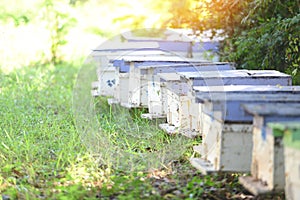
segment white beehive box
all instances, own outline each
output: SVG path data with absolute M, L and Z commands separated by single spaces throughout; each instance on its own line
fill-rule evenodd
M 137 68 L 138 71 L 147 70 L 148 78 L 148 101 L 147 105 L 149 110 L 148 114 L 143 115 L 143 117 L 153 118 L 160 117 L 166 117 L 167 111 L 167 91 L 165 88 L 166 84 L 166 80 L 163 82 L 161 82 L 161 77 L 156 74 L 162 74 L 162 76 L 169 73 L 172 75 L 165 75 L 164 79 L 170 79 L 174 81 L 179 80 L 178 76 L 171 73 L 177 72 L 190 71 L 211 71 L 226 70 L 235 69 L 233 64 L 227 63 L 213 62 L 215 63 L 207 62 L 203 62 L 199 63 L 194 63 L 166 65 L 150 66 L 146 66 Z
M 276 190 L 284 190 L 285 182 L 284 148 L 283 147 L 283 131 L 279 130 L 277 125 L 272 123 L 267 126 L 267 123 L 271 122 L 286 121 L 300 121 L 300 104 L 291 103 L 274 104 L 250 105 L 244 105 L 246 111 L 254 115 L 253 124 L 253 144 L 251 168 L 251 176 L 240 177 L 240 181 L 244 186 L 247 189 L 251 192 L 256 195 L 269 192 Z
M 280 125 L 283 125 L 281 130 L 284 130 L 284 149 L 285 171 L 285 195 L 287 200 L 296 200 L 300 199 L 300 121 L 292 123 L 284 123 Z
M 147 107 L 148 99 L 148 77 L 147 70 L 141 70 L 133 65 L 130 65 L 129 80 L 128 97 L 127 101 L 128 103 L 127 107 Z
M 291 85 L 291 76 L 275 71 L 269 70 L 271 71 L 253 70 L 254 71 L 246 70 L 224 70 L 224 71 L 182 72 L 178 73 L 180 76 L 180 84 L 182 88 L 186 88 L 184 92 L 176 89 L 175 85 L 177 85 L 178 79 L 174 82 L 169 81 L 167 89 L 169 90 L 172 95 L 168 95 L 169 100 L 168 105 L 168 115 L 167 122 L 176 128 L 181 129 L 199 130 L 199 124 L 196 119 L 199 114 L 200 108 L 191 101 L 191 97 L 189 97 L 188 93 L 192 93 L 192 86 L 209 86 L 236 85 L 240 84 L 247 85 Z M 179 99 L 182 99 L 186 102 L 178 102 Z M 188 108 L 190 110 L 184 110 Z
M 207 134 L 202 133 L 202 144 L 194 147 L 194 151 L 201 154 L 201 158 L 191 158 L 191 164 L 198 169 L 204 174 L 218 171 L 241 172 L 246 172 L 250 171 L 251 157 L 250 153 L 252 148 L 252 125 L 248 123 L 241 124 L 239 123 L 225 123 L 212 118 L 208 115 L 204 113 L 202 118 L 204 119 L 203 124 L 209 123 L 209 125 L 203 127 Z
M 147 92 L 148 88 L 147 82 L 147 78 L 148 74 L 146 69 L 141 71 L 135 68 L 143 67 L 151 65 L 151 66 L 160 65 L 184 63 L 196 62 L 200 62 L 199 60 L 195 60 L 191 59 L 189 60 L 168 54 L 167 52 L 163 52 L 160 54 L 154 55 L 150 55 L 146 54 L 143 56 L 133 56 L 129 55 L 121 57 L 112 61 L 118 69 L 119 74 L 123 73 L 127 73 L 129 77 L 128 81 L 128 87 L 124 88 L 127 84 L 123 85 L 119 84 L 116 87 L 116 92 L 120 92 L 114 96 L 118 97 L 121 93 L 129 93 L 124 97 L 117 98 L 116 100 L 120 102 L 123 106 L 131 108 L 134 107 L 143 107 L 147 106 Z
M 140 102 L 141 107 L 148 107 L 149 113 L 141 115 L 142 117 L 151 119 L 156 118 L 166 118 L 166 110 L 167 106 L 166 97 L 165 83 L 160 81 L 160 77 L 156 74 L 166 74 L 171 73 L 178 72 L 207 71 L 211 71 L 226 70 L 235 69 L 232 63 L 213 62 L 193 60 L 189 60 L 190 63 L 179 63 L 156 65 L 150 65 L 134 67 L 134 73 L 129 73 L 132 78 L 130 82 L 135 83 L 132 85 L 137 85 L 140 83 L 145 83 L 146 76 L 148 80 L 147 87 L 141 85 L 139 90 L 135 90 L 135 98 L 130 99 L 133 103 Z M 173 78 L 178 75 L 171 75 L 167 78 Z M 141 101 L 141 99 L 147 100 L 147 102 Z M 143 95 L 147 95 L 146 97 Z
M 114 68 L 111 64 L 107 64 L 107 67 L 105 68 L 101 68 L 97 71 L 98 83 L 98 92 L 99 96 L 113 96 L 113 92 L 115 87 L 117 83 L 117 80 L 115 74 L 116 74 L 115 67 Z
M 144 32 L 141 37 L 140 33 L 136 36 L 134 32 L 126 32 L 122 34 L 122 37 L 126 40 L 130 42 L 132 41 L 136 42 L 147 41 L 154 41 L 158 43 L 159 44 L 159 48 L 165 51 L 172 52 L 177 55 L 181 57 L 186 57 L 190 58 L 193 57 L 193 40 L 186 35 L 182 33 L 178 33 L 177 31 L 164 30 L 166 31 L 160 33 L 156 36 L 152 35 L 151 36 Z
M 114 67 L 114 73 L 115 71 L 114 79 L 116 80 L 116 84 L 113 90 L 109 90 L 110 94 L 112 94 L 113 98 L 108 100 L 109 102 L 120 103 L 127 107 L 128 105 L 128 99 L 130 96 L 129 91 L 129 87 L 132 89 L 133 85 L 130 81 L 130 66 L 134 66 L 135 62 L 139 63 L 143 62 L 143 60 L 147 61 L 151 59 L 149 58 L 156 57 L 167 57 L 166 59 L 173 56 L 171 56 L 167 53 L 160 50 L 138 50 L 130 52 L 129 52 L 125 55 L 110 58 L 110 62 Z M 118 81 L 122 81 L 123 82 L 118 82 Z
M 264 104 L 285 102 L 296 103 L 300 103 L 300 94 L 265 94 L 261 93 L 251 94 L 239 94 L 234 93 L 226 95 L 225 99 L 223 94 L 209 94 L 213 96 L 208 96 L 204 94 L 197 96 L 198 102 L 202 101 L 204 104 L 204 109 L 202 110 L 203 122 L 202 144 L 194 148 L 196 151 L 201 154 L 201 158 L 192 158 L 191 160 L 192 164 L 204 173 L 207 173 L 211 171 L 234 171 L 241 172 L 250 171 L 252 155 L 252 116 L 244 111 L 242 108 L 242 104 Z
M 131 42 L 113 41 L 109 41 L 100 46 L 93 51 L 91 54 L 92 61 L 96 63 L 97 67 L 96 71 L 98 79 L 93 84 L 94 93 L 98 96 L 113 96 L 114 88 L 116 84 L 115 69 L 109 62 L 111 59 L 115 59 L 123 55 L 131 54 L 134 52 L 135 55 L 144 55 L 146 50 L 150 54 L 155 53 L 159 48 L 158 42 Z
M 210 95 L 210 93 L 215 94 L 219 93 L 223 93 L 227 94 L 232 93 L 242 94 L 251 93 L 280 94 L 285 95 L 283 94 L 290 93 L 299 94 L 300 92 L 300 86 L 287 86 L 275 85 L 277 86 L 271 85 L 254 85 L 256 86 L 250 85 L 222 85 L 218 86 L 194 86 L 193 88 L 193 92 L 188 94 L 192 100 L 193 98 L 199 94 L 205 94 Z M 202 119 L 202 108 L 203 104 L 199 103 L 195 103 L 195 101 L 192 101 L 192 105 L 190 106 L 191 110 L 189 112 L 190 117 L 191 121 L 191 128 L 193 129 L 201 135 L 202 131 L 201 129 L 203 120 Z M 225 95 L 224 98 L 226 98 Z
M 168 29 L 163 31 L 156 35 L 151 30 L 151 36 L 147 32 L 135 34 L 134 32 L 127 32 L 122 34 L 123 38 L 128 41 L 153 41 L 158 42 L 160 49 L 167 50 L 165 51 L 173 52 L 180 56 L 185 57 L 202 58 L 209 59 L 213 61 L 218 61 L 219 59 L 218 51 L 219 47 L 219 41 L 224 39 L 218 37 L 214 37 L 211 39 L 211 31 L 204 32 L 197 36 L 197 40 L 192 35 L 194 34 L 190 30 L 174 29 Z

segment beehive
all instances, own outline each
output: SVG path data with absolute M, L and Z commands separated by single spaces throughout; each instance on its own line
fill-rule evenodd
M 241 104 L 259 104 L 280 103 L 284 102 L 296 104 L 300 102 L 300 94 L 265 94 L 261 93 L 231 94 L 216 94 L 210 93 L 209 97 L 204 94 L 196 96 L 197 101 L 204 103 L 202 112 L 203 122 L 202 144 L 194 148 L 196 151 L 201 154 L 201 159 L 197 158 L 192 159 L 192 164 L 204 173 L 212 171 L 250 171 L 252 154 L 252 116 L 243 110 Z
M 248 85 L 291 85 L 291 76 L 275 71 L 269 70 L 271 71 L 253 70 L 254 71 L 246 70 L 225 70 L 223 71 L 215 71 L 193 72 L 179 72 L 180 80 L 176 80 L 174 81 L 170 80 L 167 87 L 169 95 L 168 96 L 168 108 L 167 119 L 168 123 L 176 128 L 183 129 L 197 130 L 199 125 L 200 124 L 195 123 L 195 116 L 199 115 L 200 108 L 192 102 L 190 97 L 189 97 L 188 93 L 192 93 L 192 86 L 206 86 L 239 85 L 237 84 L 243 85 L 247 84 Z M 182 85 L 179 87 L 188 88 L 183 92 L 173 88 L 177 88 L 177 85 Z M 184 102 L 178 102 L 181 98 Z M 192 109 L 192 113 L 188 111 Z
M 158 53 L 156 52 L 159 48 L 158 43 L 154 42 L 126 42 L 116 41 L 114 42 L 110 41 L 106 43 L 93 50 L 91 54 L 91 58 L 97 66 L 96 72 L 97 74 L 97 80 L 94 81 L 93 85 L 93 89 L 94 96 L 113 96 L 114 88 L 116 84 L 115 69 L 109 62 L 109 60 L 117 58 L 120 56 L 128 54 L 132 54 L 132 52 L 135 52 L 135 55 L 144 55 L 145 53 L 149 54 Z
M 193 97 L 201 94 L 205 94 L 210 95 L 211 92 L 213 94 L 224 93 L 228 94 L 231 93 L 241 94 L 252 93 L 277 94 L 283 94 L 283 95 L 287 93 L 299 94 L 300 92 L 300 86 L 285 86 L 275 85 L 277 86 L 271 85 L 254 85 L 256 86 L 250 85 L 223 85 L 225 86 L 219 85 L 221 86 L 194 86 L 193 88 L 193 92 L 189 94 L 190 98 L 193 99 L 195 98 Z M 201 128 L 202 126 L 201 124 L 203 120 L 202 119 L 202 114 L 201 110 L 203 105 L 200 103 L 196 103 L 192 101 L 189 113 L 191 121 L 191 129 L 193 129 L 201 134 L 202 132 Z
M 170 55 L 164 52 L 162 54 L 156 55 L 134 56 L 126 55 L 128 56 L 123 56 L 117 59 L 112 60 L 113 64 L 117 69 L 116 71 L 117 75 L 120 81 L 123 80 L 122 84 L 117 84 L 115 88 L 114 95 L 116 101 L 120 102 L 122 106 L 129 107 L 129 108 L 133 107 L 137 107 L 141 106 L 141 101 L 148 99 L 144 95 L 142 99 L 140 97 L 142 96 L 138 93 L 142 93 L 147 90 L 148 85 L 146 84 L 147 80 L 147 73 L 143 73 L 145 71 L 141 71 L 142 73 L 135 73 L 135 68 L 139 68 L 139 67 L 152 65 L 153 66 L 158 65 L 162 65 L 184 63 L 192 63 L 201 62 L 201 60 L 197 60 L 191 59 L 188 60 L 180 57 Z M 146 100 L 142 103 L 146 105 Z
M 278 130 L 277 126 L 271 124 L 267 126 L 267 123 L 271 122 L 286 121 L 300 121 L 300 104 L 291 103 L 285 102 L 287 103 L 275 104 L 249 105 L 244 106 L 246 111 L 254 115 L 253 124 L 253 147 L 252 154 L 251 173 L 251 177 L 241 177 L 240 179 L 242 184 L 250 191 L 256 195 L 262 193 L 269 192 L 273 190 L 283 190 L 285 183 L 284 167 L 283 144 L 283 132 Z
M 160 79 L 155 76 L 159 73 L 169 73 L 189 71 L 213 71 L 234 69 L 233 65 L 229 63 L 214 63 L 203 61 L 204 62 L 191 63 L 167 64 L 161 65 L 137 66 L 130 66 L 130 76 L 129 80 L 131 87 L 129 88 L 129 92 L 130 96 L 127 103 L 132 104 L 132 107 L 149 107 L 149 114 L 143 116 L 150 116 L 151 119 L 154 116 L 162 116 L 164 113 L 157 111 L 154 107 L 159 106 L 163 101 L 161 93 L 162 91 L 160 87 Z
M 177 55 L 183 57 L 205 58 L 209 58 L 215 61 L 220 60 L 217 53 L 219 48 L 219 40 L 223 39 L 216 37 L 212 40 L 210 36 L 212 34 L 207 32 L 202 34 L 197 38 L 202 41 L 195 41 L 188 36 L 186 32 L 182 32 L 179 30 L 174 31 L 172 30 L 165 30 L 156 36 L 151 33 L 151 38 L 147 33 L 147 31 L 142 34 L 135 34 L 135 32 L 126 32 L 122 34 L 123 39 L 129 42 L 141 42 L 150 41 L 158 43 L 160 49 L 170 52 L 174 52 Z

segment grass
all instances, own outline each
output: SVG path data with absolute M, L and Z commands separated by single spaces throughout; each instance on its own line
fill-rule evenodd
M 148 121 L 139 117 L 142 110 L 135 110 L 131 111 L 117 106 L 112 107 L 108 106 L 103 98 L 91 99 L 84 92 L 90 93 L 79 85 L 80 81 L 90 82 L 92 70 L 85 74 L 86 70 L 79 71 L 81 65 L 77 63 L 65 63 L 56 66 L 48 65 L 35 65 L 26 67 L 7 73 L 0 72 L 0 192 L 2 199 L 232 199 L 253 198 L 237 183 L 237 174 L 224 174 L 204 176 L 188 164 L 187 159 L 191 154 L 191 146 L 199 141 L 190 140 L 177 136 L 167 136 L 157 128 L 157 123 Z
M 78 68 L 71 65 L 57 66 L 37 66 L 25 67 L 9 74 L 1 73 L 0 116 L 0 135 L 1 139 L 0 146 L 0 165 L 1 169 L 0 180 L 0 192 L 8 195 L 13 199 L 31 199 L 46 196 L 55 198 L 58 182 L 73 181 L 80 177 L 73 177 L 72 170 L 77 167 L 82 167 L 86 170 L 96 165 L 93 160 L 87 153 L 86 149 L 80 142 L 79 135 L 74 125 L 74 119 L 71 110 L 72 103 L 71 98 L 76 73 Z M 86 165 L 80 166 L 81 164 L 76 161 L 81 159 L 86 161 Z

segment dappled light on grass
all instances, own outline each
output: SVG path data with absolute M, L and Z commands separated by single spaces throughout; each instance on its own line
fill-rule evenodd
M 147 176 L 149 178 L 162 179 L 171 174 L 172 174 L 172 169 L 169 165 L 169 167 L 167 167 L 164 169 L 154 169 L 150 170 Z
M 100 173 L 102 169 L 98 167 L 97 162 L 89 157 L 85 149 L 81 144 L 78 134 L 74 125 L 73 118 L 71 111 L 71 97 L 73 81 L 77 67 L 69 64 L 57 66 L 38 66 L 24 67 L 20 70 L 11 72 L 7 74 L 0 74 L 2 92 L 0 94 L 0 138 L 0 166 L 1 170 L 0 177 L 0 193 L 6 194 L 12 199 L 33 199 L 47 197 L 55 197 L 57 193 L 50 192 L 57 182 L 73 185 L 86 185 L 90 182 L 91 187 L 98 187 L 103 180 L 105 182 L 106 172 Z M 80 155 L 85 155 L 80 161 Z M 88 195 L 84 192 L 84 196 Z
M 58 186 L 66 186 L 75 184 L 79 184 L 86 188 L 96 188 L 100 189 L 104 183 L 107 184 L 111 183 L 110 179 L 111 171 L 109 168 L 104 169 L 100 168 L 99 163 L 100 162 L 89 154 L 85 154 L 87 155 L 78 156 L 75 161 L 76 162 L 71 163 L 69 167 L 67 167 L 67 174 L 70 178 L 70 180 L 66 180 L 65 182 L 56 182 L 55 184 Z

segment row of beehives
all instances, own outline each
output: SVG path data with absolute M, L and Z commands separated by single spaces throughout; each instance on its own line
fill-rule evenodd
M 299 145 L 300 135 L 299 131 L 300 115 L 300 86 L 291 86 L 291 76 L 279 72 L 270 70 L 237 70 L 229 63 L 220 63 L 194 59 L 187 59 L 175 56 L 161 50 L 144 50 L 129 52 L 125 55 L 111 58 L 101 56 L 102 67 L 98 70 L 98 80 L 94 94 L 113 97 L 108 99 L 109 103 L 118 103 L 125 107 L 132 108 L 137 108 L 141 107 L 148 108 L 149 113 L 141 116 L 145 118 L 166 118 L 166 123 L 159 126 L 170 133 L 181 133 L 190 137 L 202 135 L 202 144 L 194 147 L 195 152 L 199 153 L 201 157 L 191 158 L 191 163 L 204 173 L 219 171 L 244 172 L 251 172 L 251 177 L 240 177 L 241 183 L 254 194 L 262 193 L 273 190 L 286 189 L 287 196 L 293 199 L 300 198 L 300 154 Z M 283 148 L 282 134 L 278 134 L 275 122 L 285 122 L 281 125 L 288 130 L 286 139 L 288 146 Z M 103 67 L 109 62 L 108 67 Z

